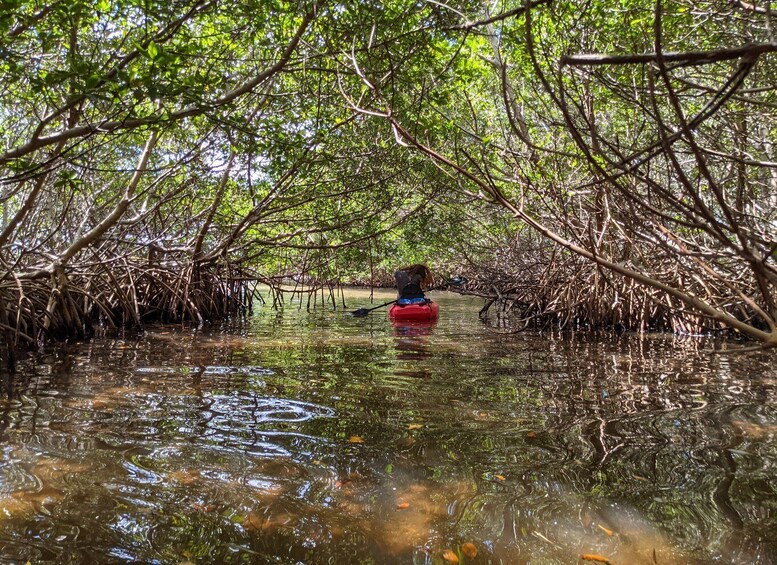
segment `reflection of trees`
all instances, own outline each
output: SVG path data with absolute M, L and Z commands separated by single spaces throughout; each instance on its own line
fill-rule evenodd
M 417 495 L 417 505 L 431 508 L 420 523 L 440 539 L 493 539 L 499 556 L 534 555 L 561 563 L 571 540 L 592 539 L 598 523 L 643 538 L 647 535 L 629 522 L 635 516 L 664 530 L 671 541 L 702 556 L 750 555 L 759 537 L 772 534 L 774 438 L 777 415 L 770 405 L 770 388 L 754 375 L 774 375 L 768 357 L 695 356 L 696 341 L 682 343 L 657 337 L 569 338 L 527 335 L 504 337 L 477 332 L 462 344 L 441 330 L 425 337 L 434 356 L 422 359 L 425 379 L 397 379 L 396 336 L 371 327 L 331 329 L 299 324 L 294 313 L 245 325 L 245 337 L 158 328 L 140 342 L 96 341 L 62 354 L 22 364 L 14 403 L 9 409 L 7 438 L 42 460 L 57 458 L 57 471 L 44 476 L 46 485 L 62 492 L 49 523 L 76 521 L 91 532 L 95 547 L 131 547 L 136 559 L 173 558 L 173 546 L 185 547 L 194 556 L 214 555 L 213 543 L 233 543 L 263 556 L 286 548 L 295 557 L 379 554 L 391 546 L 380 541 L 382 515 L 398 520 L 392 488 Z M 12 518 L 0 526 L 10 533 L 23 526 Z M 132 530 L 139 524 L 154 525 L 153 530 Z M 74 553 L 81 550 L 78 541 L 67 542 Z
M 572 339 L 553 343 L 549 352 L 524 355 L 525 368 L 512 371 L 513 381 L 503 380 L 506 386 L 514 386 L 515 411 L 490 413 L 492 420 L 509 421 L 517 412 L 519 423 L 513 435 L 491 436 L 493 446 L 483 451 L 475 433 L 458 439 L 470 449 L 469 459 L 484 462 L 482 473 L 499 469 L 499 473 L 530 479 L 514 492 L 516 507 L 543 507 L 543 499 L 564 493 L 589 495 L 595 507 L 614 499 L 634 505 L 690 548 L 724 551 L 734 545 L 744 552 L 755 551 L 759 535 L 748 535 L 748 530 L 762 530 L 767 525 L 759 515 L 772 504 L 751 496 L 742 496 L 761 480 L 737 471 L 740 457 L 733 453 L 742 447 L 732 438 L 728 414 L 732 402 L 742 403 L 745 412 L 760 406 L 766 391 L 757 380 L 743 379 L 741 373 L 719 358 L 702 365 L 658 354 L 661 344 L 655 340 L 624 340 L 617 348 Z M 728 387 L 732 380 L 743 386 L 733 396 Z M 548 516 L 535 520 L 535 526 L 547 522 Z M 471 397 L 477 389 L 469 389 L 462 395 Z M 510 464 L 510 456 L 519 458 Z
M 394 338 L 394 346 L 396 350 L 396 357 L 399 365 L 395 371 L 396 376 L 411 378 L 428 378 L 432 371 L 430 364 L 432 363 L 433 351 L 429 338 L 432 333 L 435 323 L 424 323 L 408 324 L 394 321 L 392 323 Z

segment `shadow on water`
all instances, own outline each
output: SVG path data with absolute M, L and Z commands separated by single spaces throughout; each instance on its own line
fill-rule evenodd
M 6 384 L 0 408 L 0 562 L 298 563 L 445 563 L 455 554 L 460 563 L 577 563 L 581 554 L 603 555 L 613 564 L 770 563 L 777 561 L 777 404 L 774 399 L 777 376 L 772 357 L 763 353 L 707 355 L 711 342 L 660 336 L 594 336 L 504 335 L 477 322 L 479 304 L 463 298 L 441 296 L 441 320 L 433 326 L 391 325 L 382 312 L 358 319 L 324 309 L 310 313 L 292 306 L 281 312 L 262 310 L 253 318 L 205 331 L 158 325 L 138 340 L 101 340 L 57 349 L 20 363 L 18 376 Z M 348 298 L 363 305 L 365 292 Z

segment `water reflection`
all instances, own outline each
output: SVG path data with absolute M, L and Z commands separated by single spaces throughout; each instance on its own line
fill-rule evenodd
M 392 321 L 392 325 L 394 333 L 396 348 L 399 352 L 398 359 L 420 359 L 432 356 L 429 337 L 436 322 L 402 322 Z
M 432 327 L 392 326 L 385 317 L 352 318 L 328 311 L 261 311 L 255 318 L 205 332 L 159 326 L 138 340 L 104 340 L 61 348 L 23 363 L 0 407 L 0 562 L 59 562 L 442 563 L 444 551 L 452 551 L 464 563 L 574 563 L 580 554 L 600 554 L 615 563 L 773 563 L 777 553 L 777 404 L 774 400 L 777 373 L 768 354 L 706 355 L 703 351 L 720 345 L 698 340 L 679 341 L 666 336 L 570 337 L 495 333 L 477 322 L 478 303 L 442 297 L 440 322 Z M 477 557 L 464 555 L 465 544 L 473 544 Z

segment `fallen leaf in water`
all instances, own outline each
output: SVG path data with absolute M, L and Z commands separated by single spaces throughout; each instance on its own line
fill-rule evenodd
M 450 563 L 457 564 L 459 563 L 459 559 L 457 555 L 452 550 L 448 549 L 443 552 L 443 558 Z
M 200 472 L 196 470 L 186 469 L 181 470 L 173 471 L 168 474 L 169 478 L 181 484 L 186 485 L 191 485 L 195 483 L 201 479 Z
M 476 546 L 472 543 L 467 542 L 462 545 L 461 549 L 463 554 L 467 557 L 472 559 L 476 557 L 478 552 Z
M 198 503 L 194 502 L 196 503 L 192 503 L 192 508 L 199 511 L 206 512 L 213 512 L 216 508 L 216 506 L 212 504 L 206 504 Z
M 610 565 L 611 563 L 609 559 L 600 555 L 594 554 L 581 554 L 579 557 L 580 559 L 600 563 L 602 563 L 606 565 Z
M 406 509 L 410 507 L 410 503 L 406 502 L 402 502 L 398 504 L 397 505 L 397 510 L 402 510 Z
M 529 431 L 526 435 L 527 438 L 535 438 L 537 435 L 538 434 L 534 431 Z
M 503 475 L 497 474 L 493 476 L 500 481 L 505 481 L 506 479 Z
M 293 526 L 297 519 L 293 516 L 287 513 L 283 512 L 276 514 L 269 514 L 265 512 L 256 511 L 252 511 L 243 518 L 242 525 L 245 530 L 254 533 L 260 532 L 269 533 L 274 533 L 280 528 Z
M 411 447 L 416 444 L 416 439 L 412 437 L 405 437 L 397 441 L 397 446 L 405 448 Z
M 602 530 L 605 534 L 609 536 L 613 536 L 614 532 L 611 530 L 599 524 L 597 524 L 597 527 Z
M 422 428 L 424 426 L 421 424 L 410 424 L 407 429 L 410 430 L 414 430 Z
M 358 436 L 354 435 L 349 438 L 349 442 L 352 443 L 363 443 L 364 441 L 364 439 L 360 436 Z

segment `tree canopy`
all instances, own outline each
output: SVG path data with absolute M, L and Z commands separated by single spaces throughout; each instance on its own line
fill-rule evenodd
M 440 273 L 466 270 L 479 293 L 511 302 L 523 323 L 682 331 L 732 330 L 769 346 L 777 345 L 776 243 L 777 179 L 773 145 L 775 108 L 773 10 L 748 3 L 622 1 L 584 4 L 545 0 L 521 2 L 353 2 L 88 0 L 3 0 L 0 11 L 0 170 L 2 221 L 0 232 L 0 324 L 6 344 L 33 342 L 43 336 L 85 336 L 99 326 L 140 325 L 148 319 L 213 319 L 250 306 L 250 280 L 273 282 L 293 276 L 309 285 L 379 281 L 399 263 L 426 260 Z

